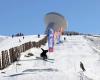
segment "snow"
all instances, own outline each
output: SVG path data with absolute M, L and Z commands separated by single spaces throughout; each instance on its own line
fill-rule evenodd
M 6 39 L 7 39 L 7 36 L 0 36 L 0 43 Z
M 40 40 L 45 36 L 43 35 L 42 34 L 40 38 L 39 39 L 37 35 L 30 35 L 28 36 L 24 36 L 24 38 L 23 40 L 23 36 L 19 37 L 15 37 L 11 38 L 13 37 L 8 37 L 4 40 L 1 42 L 0 43 L 0 51 L 7 50 L 13 47 L 15 47 L 27 42 L 31 41 L 35 41 L 36 42 Z M 2 38 L 3 38 L 3 37 L 2 36 Z
M 89 38 L 91 37 L 86 38 L 84 35 L 80 35 L 78 36 L 62 36 L 62 41 L 63 39 L 63 37 L 66 37 L 66 41 L 63 41 L 63 43 L 59 44 L 55 44 L 54 51 L 53 53 L 49 53 L 48 51 L 48 57 L 52 59 L 54 59 L 53 63 L 41 60 L 36 60 L 35 58 L 40 55 L 41 51 L 41 49 L 39 48 L 33 48 L 29 50 L 22 54 L 20 61 L 14 63 L 5 69 L 0 71 L 0 80 L 100 80 L 100 63 L 99 48 L 97 48 L 96 43 L 97 39 L 98 41 L 99 39 L 92 37 L 90 38 L 94 40 L 95 41 L 91 41 Z M 37 36 L 31 37 L 33 36 L 27 36 L 25 41 L 22 40 L 21 44 L 22 43 L 32 40 L 37 41 Z M 10 43 L 9 41 L 12 40 L 11 42 L 13 42 L 13 40 L 10 38 L 4 41 L 8 45 L 5 45 L 6 49 L 10 47 Z M 80 67 L 80 60 L 83 63 L 86 70 L 85 72 L 82 71 Z M 12 46 L 20 45 L 19 44 L 18 39 L 20 38 L 16 38 L 15 37 L 14 42 L 16 44 L 12 44 Z M 29 53 L 33 53 L 34 55 L 35 56 L 28 57 L 24 57 Z M 46 46 L 42 46 L 42 48 L 47 49 L 48 49 L 48 44 L 44 45 Z M 1 41 L 0 46 L 4 43 L 2 42 Z M 19 63 L 21 65 L 15 65 Z M 1 49 L 5 48 L 3 47 L 4 48 L 0 48 Z M 4 72 L 6 73 L 1 73 Z

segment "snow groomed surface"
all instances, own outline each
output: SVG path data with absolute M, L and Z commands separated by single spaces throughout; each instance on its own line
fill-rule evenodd
M 49 62 L 41 60 L 35 60 L 40 54 L 41 53 L 41 49 L 39 48 L 33 48 L 29 50 L 22 54 L 21 58 L 19 62 L 16 62 L 7 68 L 3 70 L 0 71 L 0 80 L 100 80 L 100 64 L 99 47 L 98 49 L 96 45 L 94 38 L 95 37 L 81 36 L 80 35 L 78 36 L 63 36 L 62 39 L 63 40 L 64 37 L 66 37 L 66 41 L 63 41 L 63 43 L 59 44 L 55 44 L 54 52 L 52 53 L 48 53 L 48 57 L 51 59 L 54 59 L 54 63 Z M 86 70 L 85 72 L 82 71 L 80 67 L 80 61 L 83 62 L 84 66 Z M 33 53 L 34 55 L 35 56 L 28 57 L 24 57 L 29 53 Z M 42 48 L 47 49 L 48 49 L 48 44 L 44 45 L 46 46 L 42 46 Z M 92 38 L 94 41 L 92 41 L 88 38 Z M 19 64 L 21 65 L 16 65 Z

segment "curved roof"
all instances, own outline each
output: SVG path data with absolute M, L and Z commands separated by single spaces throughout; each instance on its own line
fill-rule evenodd
M 55 12 L 51 12 L 49 13 L 45 14 L 47 15 L 54 14 L 62 17 L 63 18 L 65 17 L 60 14 Z
M 45 17 L 46 30 L 46 32 L 48 28 L 49 29 L 51 27 L 56 31 L 60 28 L 62 27 L 64 30 L 67 26 L 67 24 L 65 19 L 64 16 L 61 15 L 61 14 L 54 12 L 49 12 L 51 13 L 47 13 Z

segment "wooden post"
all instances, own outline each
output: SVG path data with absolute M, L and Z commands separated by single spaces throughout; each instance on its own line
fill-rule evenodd
M 0 56 L 0 71 L 2 69 L 1 60 L 1 53 Z

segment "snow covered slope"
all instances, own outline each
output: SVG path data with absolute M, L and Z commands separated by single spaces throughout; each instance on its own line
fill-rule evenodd
M 0 44 L 3 40 L 7 39 L 7 36 L 0 36 Z
M 37 35 L 31 35 L 27 36 L 24 36 L 24 40 L 23 37 L 12 37 L 14 38 L 10 37 L 4 38 L 4 40 L 1 41 L 0 44 L 0 51 L 7 50 L 13 47 L 15 47 L 27 42 L 31 41 L 35 41 L 36 42 L 42 39 L 43 37 L 44 39 L 44 35 L 41 35 L 40 39 L 39 37 L 38 39 Z M 1 36 L 2 40 L 3 38 L 3 36 L 2 38 Z
M 16 65 L 17 63 L 16 62 L 7 68 L 3 70 L 0 71 L 0 80 L 100 80 L 100 63 L 99 48 L 96 48 L 95 41 L 93 42 L 88 38 L 85 36 L 63 36 L 62 39 L 63 41 L 63 37 L 66 37 L 66 41 L 65 41 L 61 44 L 55 44 L 55 48 L 53 53 L 48 53 L 48 57 L 51 59 L 55 59 L 53 60 L 45 61 L 41 60 L 37 60 L 36 57 L 37 56 L 39 56 L 41 52 L 41 49 L 39 48 L 33 48 L 27 51 L 23 54 L 23 52 L 20 61 L 18 62 L 21 65 Z M 83 63 L 86 70 L 85 72 L 82 71 L 80 67 L 80 60 Z M 24 57 L 29 53 L 33 53 L 34 55 L 35 56 L 28 57 Z M 46 43 L 46 46 L 42 46 L 42 48 L 47 49 L 48 47 Z M 95 37 L 91 37 L 92 39 Z

